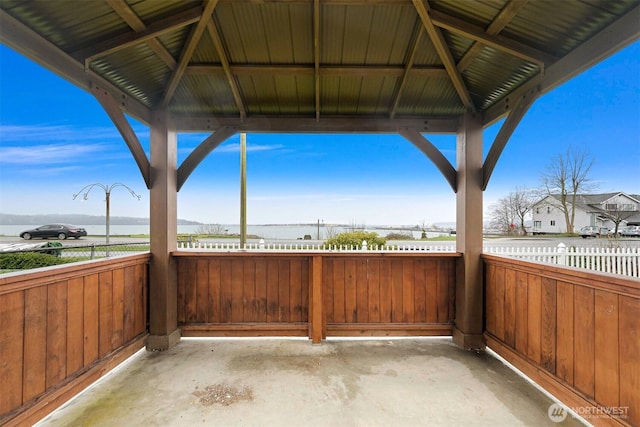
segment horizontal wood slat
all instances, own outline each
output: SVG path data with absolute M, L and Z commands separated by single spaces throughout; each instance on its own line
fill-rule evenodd
M 596 425 L 640 425 L 640 281 L 631 278 L 613 277 L 604 274 L 579 272 L 568 268 L 564 270 L 519 260 L 483 255 L 485 270 L 485 333 L 490 347 L 583 416 L 587 421 Z M 604 411 L 617 411 L 619 416 L 611 417 L 603 415 Z M 512 338 L 510 325 L 515 322 Z

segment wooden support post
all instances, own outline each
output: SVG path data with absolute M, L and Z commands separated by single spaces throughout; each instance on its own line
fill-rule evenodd
M 175 130 L 170 125 L 169 115 L 165 112 L 155 112 L 151 125 L 150 151 L 151 157 L 150 220 L 150 251 L 152 255 L 149 270 L 149 307 L 150 335 L 147 341 L 147 350 L 165 350 L 176 344 L 180 338 L 180 332 L 177 326 L 177 279 L 176 264 L 172 257 L 171 252 L 176 250 L 177 242 L 177 138 Z
M 326 335 L 324 323 L 323 303 L 322 282 L 323 273 L 322 272 L 322 256 L 316 255 L 311 258 L 310 278 L 309 307 L 310 307 L 309 318 L 309 337 L 314 344 L 319 344 Z
M 456 271 L 456 287 L 455 324 L 453 332 L 453 340 L 460 347 L 473 350 L 484 349 L 485 345 L 483 335 L 483 277 L 481 260 L 483 229 L 483 200 L 482 187 L 483 181 L 482 121 L 479 115 L 472 113 L 465 113 L 457 134 L 457 164 L 458 168 L 456 202 L 457 206 L 456 231 L 456 249 L 463 254 L 458 261 Z
M 240 136 L 240 247 L 244 249 L 246 245 L 247 233 L 247 200 L 246 177 L 246 133 L 241 133 Z

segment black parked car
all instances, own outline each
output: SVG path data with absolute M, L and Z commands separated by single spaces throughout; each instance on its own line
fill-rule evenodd
M 29 240 L 33 238 L 56 238 L 62 240 L 72 237 L 78 239 L 83 236 L 87 236 L 87 232 L 84 228 L 76 227 L 72 225 L 64 224 L 47 224 L 49 225 L 44 225 L 37 228 L 20 233 L 20 237 L 26 240 Z

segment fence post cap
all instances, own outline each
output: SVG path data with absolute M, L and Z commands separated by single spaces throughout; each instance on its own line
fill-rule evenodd
M 566 246 L 563 242 L 560 242 L 557 246 L 560 251 L 565 251 L 563 250 L 567 247 Z

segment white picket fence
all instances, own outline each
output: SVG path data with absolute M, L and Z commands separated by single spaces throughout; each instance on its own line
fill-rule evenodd
M 555 264 L 639 278 L 640 274 L 640 248 L 573 247 L 567 247 L 561 242 L 557 247 L 515 247 L 487 246 L 483 248 L 484 253 L 506 256 L 536 262 Z M 237 242 L 187 242 L 178 242 L 178 249 L 183 250 L 208 251 L 239 251 L 304 252 L 415 252 L 449 253 L 455 252 L 455 246 L 444 246 L 417 244 L 389 245 L 368 247 L 364 241 L 362 246 L 330 246 L 319 244 L 310 244 L 300 243 L 290 244 L 257 242 L 247 243 L 243 247 Z
M 178 249 L 183 250 L 237 251 L 269 251 L 306 252 L 360 252 L 364 251 L 371 252 L 405 252 L 409 251 L 416 252 L 455 252 L 455 246 L 442 246 L 414 244 L 374 246 L 368 246 L 365 241 L 362 246 L 331 246 L 320 244 L 310 244 L 298 243 L 292 244 L 256 242 L 247 243 L 243 247 L 237 242 L 187 242 L 178 242 Z
M 640 278 L 640 248 L 635 247 L 623 248 L 591 247 L 567 247 L 562 242 L 555 247 L 546 248 L 538 247 L 485 247 L 483 252 L 503 256 L 513 257 L 530 261 L 555 264 L 633 277 Z

